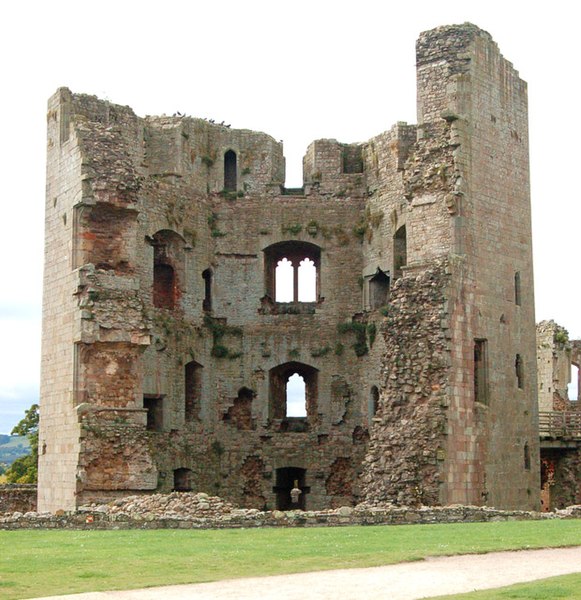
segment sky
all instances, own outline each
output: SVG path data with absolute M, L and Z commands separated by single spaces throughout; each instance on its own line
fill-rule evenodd
M 415 124 L 415 42 L 420 32 L 437 26 L 470 21 L 489 32 L 529 86 L 529 109 L 536 313 L 538 321 L 552 318 L 569 330 L 572 338 L 581 338 L 581 318 L 578 308 L 579 278 L 573 257 L 579 256 L 580 192 L 572 178 L 579 167 L 578 141 L 581 137 L 581 120 L 578 116 L 578 30 L 570 2 L 554 2 L 422 0 L 412 2 L 319 0 L 165 1 L 100 0 L 96 2 L 15 0 L 0 4 L 0 55 L 2 59 L 0 106 L 3 116 L 1 153 L 2 183 L 0 258 L 0 433 L 9 432 L 28 406 L 38 400 L 42 279 L 46 128 L 46 102 L 58 87 L 67 86 L 74 92 L 92 94 L 132 108 L 140 116 L 179 112 L 264 132 L 284 141 L 288 187 L 302 185 L 301 162 L 308 143 L 319 138 L 335 138 L 342 142 L 364 141 L 403 120 Z

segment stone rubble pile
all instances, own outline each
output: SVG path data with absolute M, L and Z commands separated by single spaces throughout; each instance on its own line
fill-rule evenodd
M 185 519 L 205 517 L 216 517 L 241 511 L 222 498 L 203 493 L 181 492 L 173 492 L 168 494 L 138 495 L 125 497 L 107 504 L 91 504 L 79 507 L 79 512 L 92 513 L 102 513 L 110 515 L 122 515 L 134 518 L 138 516 L 160 519 Z

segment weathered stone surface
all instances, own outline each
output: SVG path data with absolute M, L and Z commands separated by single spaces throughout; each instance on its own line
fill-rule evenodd
M 439 28 L 421 35 L 417 45 L 418 125 L 400 123 L 362 144 L 345 144 L 329 139 L 313 141 L 304 158 L 304 188 L 285 190 L 283 145 L 268 135 L 180 115 L 140 118 L 130 109 L 61 88 L 49 101 L 39 501 L 40 510 L 72 510 L 89 502 L 110 502 L 132 493 L 187 491 L 217 494 L 247 510 L 275 509 L 294 525 L 319 519 L 308 511 L 357 504 L 490 504 L 506 508 L 538 506 L 539 475 L 529 186 L 526 85 L 486 32 L 467 24 Z M 301 416 L 290 414 L 286 383 L 296 374 L 306 383 Z M 289 297 L 280 296 L 278 265 L 289 267 Z M 312 290 L 298 278 L 300 264 L 311 269 Z M 515 356 L 525 375 L 515 378 Z M 296 486 L 302 491 L 294 503 L 289 492 Z M 196 506 L 212 510 L 210 498 Z M 527 448 L 531 459 L 523 465 L 523 448 Z

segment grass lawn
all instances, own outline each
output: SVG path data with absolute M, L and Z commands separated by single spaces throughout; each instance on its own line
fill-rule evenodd
M 374 566 L 421 559 L 430 556 L 581 544 L 581 519 L 513 522 L 295 529 L 272 529 L 120 531 L 68 531 L 42 530 L 0 531 L 0 598 L 19 598 L 111 589 L 126 589 L 170 584 L 191 583 L 247 576 L 256 576 L 339 568 Z
M 581 573 L 550 578 L 529 583 L 518 584 L 506 587 L 463 594 L 438 596 L 436 600 L 556 600 L 576 600 L 581 599 Z

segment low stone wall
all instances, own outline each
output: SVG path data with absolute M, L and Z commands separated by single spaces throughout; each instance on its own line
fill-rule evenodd
M 547 513 L 520 511 L 502 511 L 493 508 L 457 505 L 444 507 L 403 507 L 390 504 L 368 503 L 319 511 L 261 511 L 257 509 L 238 508 L 221 498 L 204 493 L 184 492 L 173 492 L 169 494 L 136 495 L 124 497 L 107 504 L 91 504 L 81 507 L 75 512 L 38 513 L 34 512 L 8 512 L 0 516 L 0 529 L 166 529 L 213 529 L 267 527 L 303 527 L 326 526 L 421 524 L 440 523 L 482 522 L 516 520 L 534 520 L 558 518 L 581 518 L 581 506 L 574 506 L 562 511 Z
M 37 489 L 36 485 L 30 484 L 2 484 L 0 487 L 0 513 L 13 512 L 21 512 L 25 513 L 31 511 L 35 511 L 37 507 Z
M 109 514 L 91 510 L 60 514 L 36 513 L 16 513 L 0 516 L 0 529 L 6 530 L 29 529 L 72 529 L 95 530 L 136 529 L 216 529 L 270 527 L 305 527 L 328 526 L 422 524 L 539 520 L 562 518 L 581 518 L 581 505 L 552 513 L 519 511 L 502 511 L 491 508 L 464 506 L 436 508 L 432 507 L 412 508 L 359 508 L 343 507 L 330 511 L 279 511 L 263 512 L 253 509 L 234 509 L 230 513 L 218 516 L 158 518 L 153 515 L 143 515 Z

